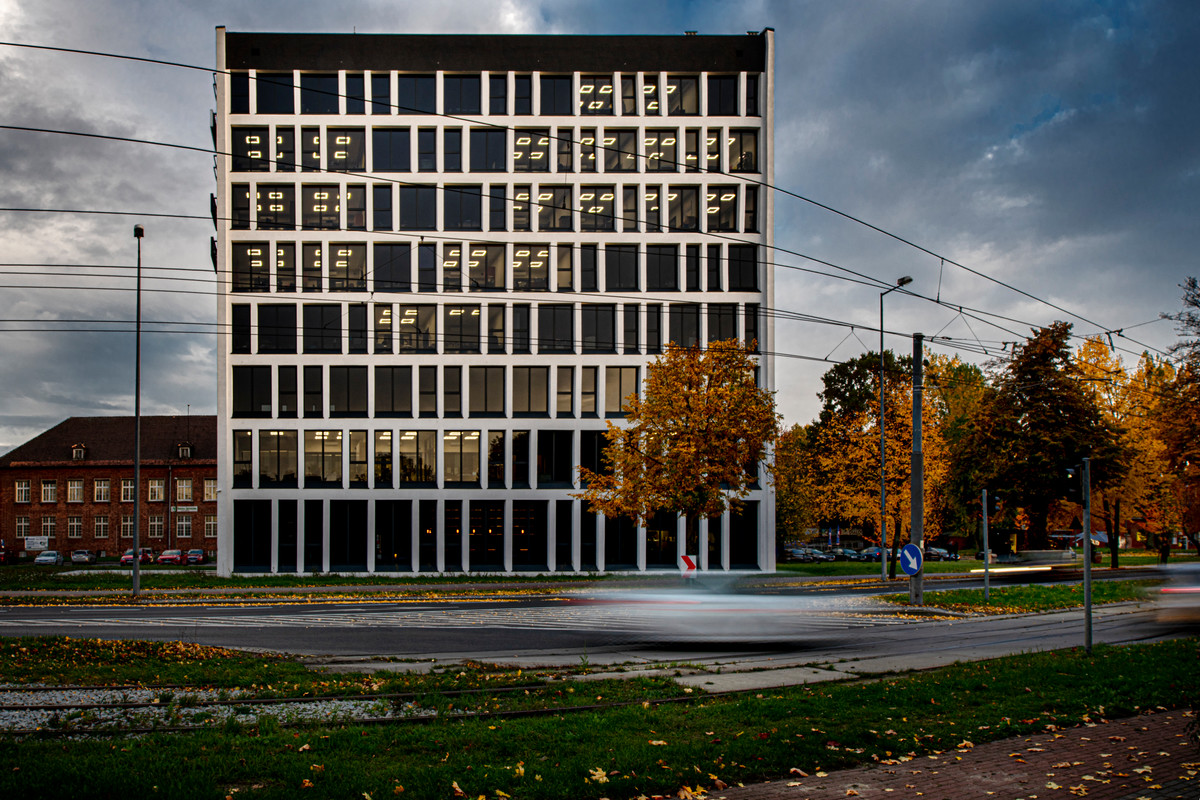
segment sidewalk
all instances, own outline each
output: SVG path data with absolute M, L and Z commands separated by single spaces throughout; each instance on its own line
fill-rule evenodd
M 806 776 L 795 774 L 779 781 L 709 792 L 709 800 L 842 800 L 846 798 L 902 800 L 1024 800 L 1084 797 L 1094 800 L 1195 800 L 1200 797 L 1200 748 L 1188 741 L 1186 727 L 1195 718 L 1190 711 L 1161 712 L 973 746 L 895 764 L 882 764 Z

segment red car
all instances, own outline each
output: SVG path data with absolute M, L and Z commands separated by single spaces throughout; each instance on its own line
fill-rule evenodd
M 168 564 L 183 565 L 187 563 L 187 558 L 182 550 L 174 549 L 163 551 L 163 553 L 157 557 L 157 563 L 162 564 Z
M 202 549 L 192 549 L 187 551 L 186 558 L 188 564 L 202 564 L 207 563 L 208 560 L 205 551 Z
M 141 548 L 138 559 L 140 564 L 151 564 L 155 560 L 152 548 Z M 120 557 L 120 564 L 124 566 L 132 566 L 134 557 L 134 551 L 130 548 Z

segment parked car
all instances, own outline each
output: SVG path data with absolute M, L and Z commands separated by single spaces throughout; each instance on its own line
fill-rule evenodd
M 182 565 L 186 564 L 187 558 L 183 551 L 178 549 L 170 549 L 163 552 L 157 559 L 157 563 L 162 564 L 167 564 Z
M 958 561 L 960 558 L 958 553 L 952 553 L 943 548 L 933 547 L 928 547 L 925 552 L 925 561 Z
M 16 550 L 11 550 L 6 548 L 2 545 L 0 545 L 0 565 L 10 565 L 18 563 L 18 554 Z
M 837 547 L 827 551 L 832 555 L 836 561 L 852 561 L 857 562 L 865 560 L 858 551 L 848 548 Z
M 95 553 L 89 550 L 82 549 L 72 551 L 71 560 L 72 564 L 88 564 L 95 563 L 97 557 Z
M 186 554 L 186 560 L 188 564 L 204 564 L 208 561 L 206 553 L 203 549 L 189 549 Z
M 141 548 L 137 558 L 140 564 L 151 564 L 154 560 L 154 552 L 152 548 Z M 134 557 L 134 553 L 133 549 L 127 549 L 120 559 L 120 564 L 124 566 L 132 566 Z
M 806 553 L 813 563 L 821 563 L 834 561 L 835 557 L 832 554 L 822 550 L 814 548 L 805 548 Z
M 878 546 L 873 546 L 862 549 L 859 554 L 863 561 L 870 561 L 877 562 L 881 561 L 882 555 L 882 549 Z
M 34 560 L 34 564 L 39 565 L 62 565 L 63 561 L 63 557 L 60 552 L 53 550 L 47 550 L 40 553 Z

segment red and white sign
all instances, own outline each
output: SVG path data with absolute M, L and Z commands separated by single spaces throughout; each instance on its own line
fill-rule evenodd
M 687 555 L 683 555 L 682 558 L 683 572 L 690 574 L 696 570 L 697 566 L 691 557 Z

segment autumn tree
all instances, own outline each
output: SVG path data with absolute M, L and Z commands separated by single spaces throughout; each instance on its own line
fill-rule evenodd
M 933 400 L 933 416 L 945 447 L 947 477 L 937 505 L 930 505 L 930 513 L 938 519 L 944 530 L 974 536 L 980 515 L 980 491 L 985 485 L 981 476 L 987 467 L 970 448 L 972 431 L 985 399 L 993 391 L 979 366 L 962 361 L 958 356 L 930 355 L 927 371 L 928 394 Z
M 772 474 L 776 492 L 775 515 L 777 537 L 794 540 L 817 520 L 811 481 L 805 480 L 810 447 L 809 436 L 811 427 L 795 424 L 778 435 L 775 447 Z
M 746 496 L 758 479 L 758 467 L 775 438 L 779 422 L 772 393 L 757 386 L 753 348 L 734 339 L 709 343 L 707 350 L 668 345 L 666 352 L 648 366 L 642 398 L 635 392 L 625 399 L 625 425 L 608 422 L 602 473 L 579 468 L 584 491 L 577 495 L 597 511 L 611 517 L 626 516 L 643 523 L 659 511 L 674 511 L 686 516 L 687 542 L 696 541 L 699 518 L 720 514 Z
M 1165 316 L 1176 322 L 1180 340 L 1171 350 L 1181 356 L 1180 364 L 1172 380 L 1163 387 L 1161 413 L 1158 418 L 1162 436 L 1167 448 L 1168 467 L 1179 480 L 1177 491 L 1182 526 L 1186 535 L 1200 548 L 1200 459 L 1200 285 L 1195 277 L 1189 277 L 1181 287 L 1183 291 L 1183 311 Z
M 994 392 L 986 397 L 972 432 L 970 447 L 985 467 L 980 476 L 992 490 L 1000 490 L 1022 507 L 1029 520 L 1027 547 L 1046 550 L 1049 543 L 1048 520 L 1052 505 L 1068 494 L 1067 469 L 1078 464 L 1084 456 L 1092 460 L 1093 485 L 1102 487 L 1122 477 L 1126 461 L 1117 430 L 1102 416 L 1094 398 L 1084 389 L 1069 346 L 1070 323 L 1060 322 L 1035 330 L 1025 342 L 1014 346 L 1011 360 L 991 362 Z

